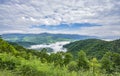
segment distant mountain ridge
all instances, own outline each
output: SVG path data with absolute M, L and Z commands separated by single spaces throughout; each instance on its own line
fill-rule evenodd
M 92 57 L 95 57 L 100 58 L 107 52 L 113 52 L 120 53 L 120 39 L 112 41 L 106 41 L 98 39 L 88 39 L 84 40 L 76 41 L 66 45 L 64 45 L 65 49 L 66 47 L 69 53 L 70 51 L 75 57 L 77 53 L 81 50 L 85 51 L 87 54 L 88 55 Z
M 46 44 L 53 43 L 59 41 L 66 41 L 81 40 L 91 38 L 96 38 L 92 36 L 79 35 L 73 34 L 54 34 L 48 33 L 34 34 L 24 34 L 16 33 L 12 33 L 10 34 L 5 34 L 1 35 L 3 39 L 11 42 L 15 42 L 23 46 L 28 46 L 34 44 L 32 45 L 37 44 Z

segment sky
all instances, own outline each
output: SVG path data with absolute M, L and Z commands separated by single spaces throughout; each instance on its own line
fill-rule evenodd
M 42 33 L 46 32 L 51 33 L 73 34 L 85 35 L 90 36 L 96 36 L 100 38 L 111 39 L 115 39 L 120 38 L 120 0 L 0 0 L 0 34 L 11 33 Z

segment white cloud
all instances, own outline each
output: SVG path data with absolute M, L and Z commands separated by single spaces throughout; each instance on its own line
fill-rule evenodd
M 118 0 L 63 0 L 65 1 L 57 0 L 5 0 L 4 2 L 0 3 L 0 32 L 3 33 L 12 32 L 31 33 L 51 32 L 54 33 L 73 33 L 98 36 L 100 37 L 105 36 L 110 36 L 114 35 L 116 36 L 120 36 L 119 32 L 120 28 L 120 1 Z M 41 25 L 57 25 L 63 22 L 70 24 L 68 23 L 95 23 L 103 26 L 84 27 L 79 30 L 73 31 L 72 32 L 70 31 L 62 30 L 62 29 L 54 31 L 50 31 L 45 29 L 37 28 L 30 28 L 31 26 L 36 25 L 40 26 Z
M 113 25 L 109 26 L 99 26 L 87 27 L 80 28 L 82 29 L 78 31 L 80 32 L 80 33 L 85 35 L 89 35 L 101 37 L 106 37 L 110 36 L 108 37 L 113 36 L 114 37 L 119 36 L 120 38 L 120 26 L 114 25 L 116 26 L 111 26 Z M 90 33 L 87 33 L 88 32 Z
M 69 44 L 71 42 L 65 41 L 61 42 L 58 42 L 47 45 L 47 44 L 34 45 L 30 46 L 30 49 L 35 49 L 48 48 L 52 48 L 53 49 L 53 53 L 54 51 L 55 53 L 61 51 L 66 52 L 67 51 L 64 47 L 63 49 L 63 45 Z

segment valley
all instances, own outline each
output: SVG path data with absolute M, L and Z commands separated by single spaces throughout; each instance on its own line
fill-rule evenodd
M 77 76 L 81 75 L 86 76 L 110 76 L 108 75 L 115 76 L 119 76 L 120 74 L 120 40 L 106 41 L 98 39 L 88 39 L 73 41 L 61 41 L 53 43 L 36 44 L 26 48 L 14 42 L 10 42 L 6 41 L 1 38 L 0 39 L 0 74 L 4 76 L 4 72 L 6 75 L 7 76 L 16 76 L 20 75 L 21 76 L 54 76 Z
M 31 49 L 33 49 L 40 50 L 44 48 L 51 48 L 49 49 L 48 50 L 48 51 L 52 52 L 56 52 L 54 53 L 61 51 L 66 52 L 67 51 L 64 47 L 63 49 L 63 45 L 69 44 L 71 42 L 69 41 L 63 41 L 59 42 L 47 44 L 44 44 L 32 45 L 28 48 Z M 52 51 L 50 51 L 50 50 L 51 50 Z
M 43 44 L 47 44 L 59 42 L 66 41 L 73 41 L 86 39 L 91 38 L 97 38 L 93 36 L 78 35 L 76 34 L 54 34 L 48 33 L 34 34 L 23 34 L 17 33 L 13 33 L 11 34 L 4 34 L 0 36 L 5 40 L 10 42 L 14 42 L 24 47 L 30 47 L 32 45 Z

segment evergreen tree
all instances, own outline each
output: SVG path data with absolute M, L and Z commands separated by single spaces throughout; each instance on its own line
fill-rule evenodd
M 65 65 L 69 64 L 70 60 L 71 61 L 73 57 L 71 53 L 65 53 L 64 59 L 64 63 Z
M 61 52 L 57 52 L 55 56 L 55 62 L 54 63 L 56 67 L 58 65 L 63 66 L 63 61 L 64 63 L 63 57 L 63 53 Z
M 71 61 L 68 65 L 68 69 L 70 72 L 73 71 L 78 71 L 77 67 L 77 63 L 75 61 Z
M 120 54 L 118 53 L 112 53 L 112 59 L 113 63 L 114 71 L 119 72 L 120 72 Z
M 45 48 L 41 50 L 40 55 L 39 55 L 42 62 L 47 61 L 48 61 L 49 55 L 47 53 L 47 48 L 46 50 Z
M 82 69 L 81 68 L 85 69 L 89 69 L 89 61 L 86 56 L 86 53 L 85 52 L 81 50 L 78 54 L 78 69 Z
M 102 64 L 101 68 L 106 70 L 107 72 L 111 73 L 113 70 L 113 63 L 111 59 L 112 59 L 111 54 L 110 52 L 107 52 L 103 57 L 101 61 L 101 65 Z
M 95 58 L 93 58 L 90 63 L 90 64 L 92 68 L 93 74 L 93 76 L 96 76 L 96 73 L 98 73 L 100 65 L 97 59 Z

